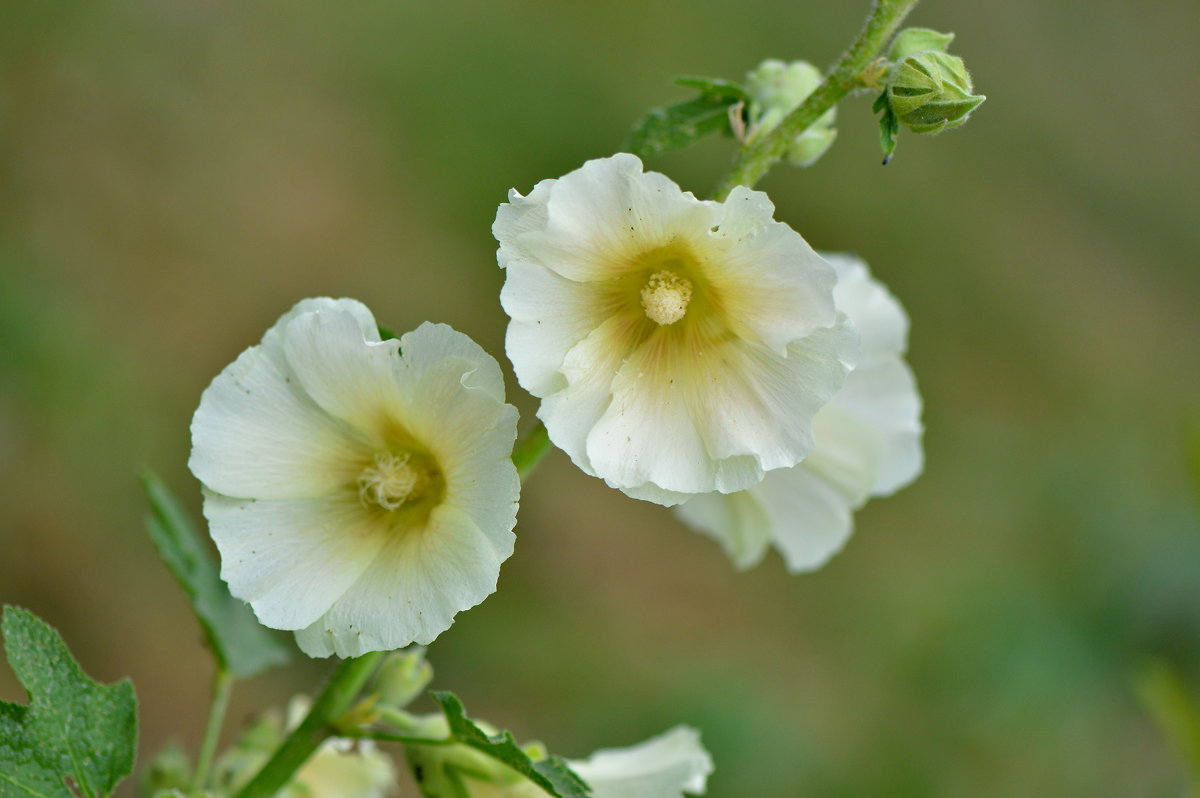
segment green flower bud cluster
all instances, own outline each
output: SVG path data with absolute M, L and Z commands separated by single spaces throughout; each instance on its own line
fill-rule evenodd
M 885 164 L 893 152 L 900 123 L 916 134 L 930 135 L 965 124 L 971 112 L 987 98 L 974 94 L 971 77 L 962 59 L 947 52 L 954 35 L 921 28 L 911 28 L 903 31 L 896 37 L 889 52 L 889 60 L 893 62 L 885 90 L 875 103 L 875 110 L 884 114 L 880 122 Z
M 819 69 L 804 60 L 789 63 L 770 58 L 747 74 L 745 89 L 752 99 L 748 108 L 749 127 L 746 141 L 751 141 L 772 131 L 821 84 L 823 77 Z M 831 146 L 838 132 L 834 127 L 836 108 L 832 108 L 792 141 L 784 159 L 796 166 L 808 166 L 817 161 Z

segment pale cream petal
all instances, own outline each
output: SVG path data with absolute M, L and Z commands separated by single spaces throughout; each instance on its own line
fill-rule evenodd
M 744 570 L 759 564 L 771 544 L 772 532 L 770 520 L 756 497 L 756 490 L 752 489 L 729 494 L 711 493 L 692 497 L 676 509 L 676 513 L 691 527 L 711 537 L 721 544 L 738 569 Z M 764 479 L 771 479 L 770 472 Z
M 834 327 L 821 329 L 789 346 L 786 358 L 762 346 L 735 339 L 723 339 L 692 364 L 690 377 L 695 385 L 694 413 L 710 454 L 717 459 L 752 453 L 763 471 L 793 466 L 813 449 L 811 419 L 837 392 L 845 380 L 857 346 L 856 335 L 843 316 Z M 742 485 L 732 489 L 741 490 L 750 485 Z
M 462 372 L 460 382 L 464 387 L 483 389 L 497 404 L 505 400 L 504 378 L 497 360 L 468 336 L 447 325 L 424 322 L 415 330 L 401 335 L 400 346 L 403 358 L 412 379 L 420 379 L 427 370 L 437 368 L 447 359 L 461 359 L 470 364 L 469 369 Z
M 370 342 L 364 338 L 358 321 L 347 312 L 322 312 L 302 314 L 281 332 L 280 343 L 289 365 L 307 394 L 330 415 L 346 422 L 377 440 L 393 421 L 403 416 L 408 382 L 404 377 L 399 341 Z
M 299 499 L 325 495 L 356 478 L 361 450 L 368 444 L 356 430 L 339 419 L 332 418 L 307 395 L 282 356 L 263 346 L 249 347 L 214 379 L 204 392 L 191 424 L 192 446 L 189 469 L 208 489 L 230 496 L 268 500 Z
M 594 798 L 682 798 L 683 794 L 700 795 L 705 791 L 708 777 L 713 771 L 712 758 L 701 744 L 699 733 L 688 726 L 679 726 L 637 745 L 596 751 L 585 760 L 569 761 L 571 768 L 592 787 Z
M 511 458 L 516 435 L 518 414 L 515 408 L 498 400 L 487 390 L 463 386 L 464 370 L 471 367 L 469 362 L 457 357 L 446 357 L 440 361 L 427 365 L 413 386 L 414 401 L 408 411 L 405 421 L 413 435 L 430 451 L 445 479 L 446 491 L 442 502 L 467 513 L 478 527 L 484 531 L 497 556 L 505 560 L 513 551 L 515 521 L 520 489 L 519 479 Z
M 509 265 L 500 303 L 512 320 L 507 329 L 506 350 L 520 384 L 534 396 L 544 397 L 565 387 L 566 381 L 561 371 L 567 353 L 610 315 L 603 286 L 593 283 L 581 283 L 569 280 L 537 264 L 514 262 Z
M 852 511 L 857 504 L 833 485 L 806 467 L 802 466 L 770 472 L 759 486 L 754 489 L 755 497 L 768 516 L 774 543 L 782 555 L 789 571 L 794 573 L 814 570 L 820 567 L 843 547 L 853 530 Z
M 609 158 L 593 160 L 558 180 L 539 183 L 530 196 L 501 206 L 493 230 L 500 244 L 499 262 L 506 268 L 519 261 L 539 264 L 566 278 L 581 282 L 611 279 L 629 268 L 629 257 L 670 243 L 681 234 L 708 230 L 714 223 L 717 204 L 698 201 L 660 173 L 643 173 L 641 161 L 629 154 L 618 154 Z
M 724 320 L 735 333 L 748 340 L 761 343 L 782 355 L 789 343 L 835 323 L 833 291 L 836 279 L 833 269 L 791 228 L 772 219 L 773 207 L 764 194 L 739 186 L 721 207 L 717 230 L 710 235 L 706 249 L 703 270 Z
M 825 474 L 856 494 L 860 490 L 863 496 L 889 494 L 915 479 L 923 468 L 921 410 L 921 401 L 910 369 L 901 359 L 894 356 L 857 369 L 849 375 L 843 388 L 815 418 L 816 448 L 807 462 L 813 469 Z
M 821 253 L 839 276 L 834 292 L 834 300 L 839 310 L 848 315 L 859 331 L 861 343 L 860 365 L 867 365 L 902 354 L 906 351 L 909 323 L 907 315 L 898 301 L 883 284 L 872 278 L 864 262 L 852 255 L 841 253 Z
M 234 596 L 250 603 L 261 623 L 272 628 L 293 630 L 303 628 L 318 618 L 365 572 L 385 541 L 380 528 L 357 499 L 355 491 L 347 489 L 344 496 L 292 501 L 264 501 L 233 499 L 206 491 L 203 510 L 221 557 L 221 574 Z
M 588 435 L 612 402 L 612 379 L 631 348 L 633 339 L 632 322 L 622 317 L 611 317 L 602 323 L 567 353 L 561 370 L 567 382 L 566 388 L 546 397 L 536 414 L 545 423 L 550 438 L 554 444 L 567 453 L 578 467 L 587 473 L 594 474 L 587 452 Z M 632 484 L 640 484 L 648 480 L 643 479 Z
M 429 644 L 452 624 L 455 614 L 478 604 L 495 590 L 501 561 L 487 537 L 464 512 L 445 504 L 434 509 L 426 526 L 393 536 L 358 580 L 322 617 L 296 634 L 297 643 L 306 654 L 319 658 L 335 654 L 343 658 L 361 655 L 369 651 L 392 650 L 412 643 Z
M 618 489 L 631 498 L 654 503 L 668 507 L 678 505 L 689 500 L 695 494 L 666 490 L 652 483 L 645 483 L 637 486 L 623 486 Z

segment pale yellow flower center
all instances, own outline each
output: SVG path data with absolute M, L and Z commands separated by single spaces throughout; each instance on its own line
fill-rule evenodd
M 681 320 L 685 315 L 692 296 L 692 284 L 688 279 L 668 270 L 663 270 L 652 275 L 641 291 L 641 303 L 648 318 L 660 325 L 671 325 Z
M 411 454 L 395 454 L 386 451 L 375 454 L 374 465 L 365 468 L 358 479 L 359 497 L 364 505 L 376 504 L 386 510 L 393 511 L 410 501 L 420 498 L 427 479 L 419 464 L 414 462 Z

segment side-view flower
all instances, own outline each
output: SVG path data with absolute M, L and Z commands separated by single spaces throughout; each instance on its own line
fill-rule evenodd
M 738 186 L 724 202 L 700 201 L 660 173 L 645 172 L 635 155 L 621 154 L 593 161 L 559 179 L 541 181 L 526 198 L 514 190 L 498 212 L 493 231 L 499 243 L 498 261 L 508 274 L 500 300 L 511 318 L 505 347 L 522 387 L 542 400 L 538 413 L 552 439 L 581 469 L 634 497 L 671 505 L 698 493 L 741 491 L 758 483 L 769 470 L 794 466 L 812 449 L 812 417 L 841 386 L 858 347 L 854 330 L 833 304 L 834 272 L 793 229 L 773 219 L 774 207 L 764 193 Z
M 815 450 L 796 467 L 769 472 L 758 486 L 730 495 L 712 494 L 695 497 L 675 510 L 686 523 L 720 541 L 738 567 L 749 568 L 761 560 L 772 543 L 780 551 L 789 570 L 796 572 L 818 569 L 845 544 L 853 529 L 852 513 L 870 497 L 889 495 L 913 481 L 923 467 L 921 402 L 912 373 L 903 358 L 907 345 L 908 318 L 898 302 L 857 257 L 841 254 L 824 255 L 839 275 L 834 294 L 838 309 L 847 314 L 861 334 L 860 361 L 839 392 L 814 418 Z
M 233 595 L 249 603 L 264 626 L 295 631 L 298 644 L 309 656 L 351 656 L 431 641 L 451 625 L 454 615 L 479 603 L 495 590 L 500 565 L 513 552 L 519 482 L 510 458 L 516 432 L 517 410 L 505 403 L 502 374 L 495 360 L 466 336 L 446 326 L 426 323 L 398 339 L 382 340 L 371 312 L 357 300 L 320 298 L 301 301 L 219 375 L 205 391 L 193 420 L 190 468 L 205 487 L 204 512 L 221 557 L 221 573 Z
M 691 727 L 680 725 L 640 743 L 624 747 L 598 750 L 585 759 L 566 761 L 571 770 L 586 782 L 594 798 L 681 798 L 685 795 L 703 795 L 713 768 L 712 758 L 700 741 L 700 734 Z M 423 792 L 428 798 L 545 798 L 545 791 L 527 778 L 465 746 L 413 746 L 408 749 L 409 760 L 421 767 Z M 537 743 L 526 748 L 538 748 Z

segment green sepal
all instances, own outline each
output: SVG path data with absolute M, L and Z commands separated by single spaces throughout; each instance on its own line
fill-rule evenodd
M 926 28 L 913 27 L 903 30 L 896 36 L 889 50 L 888 60 L 896 62 L 913 53 L 924 51 L 948 52 L 949 46 L 955 37 L 954 33 L 942 33 Z
M 90 679 L 72 657 L 60 634 L 31 613 L 18 607 L 4 607 L 2 627 L 6 656 L 13 671 L 31 698 L 27 706 L 0 701 L 0 798 L 100 798 L 111 794 L 117 783 L 132 771 L 136 746 L 136 699 L 132 685 L 127 678 L 113 685 L 102 685 Z
M 398 338 L 398 336 L 390 329 L 380 325 L 377 325 L 377 330 L 381 341 L 385 341 Z
M 505 731 L 495 735 L 489 735 L 467 716 L 462 703 L 453 693 L 446 691 L 433 691 L 431 695 L 441 708 L 447 720 L 451 736 L 458 742 L 476 750 L 496 760 L 529 779 L 550 795 L 559 798 L 588 798 L 591 794 L 589 786 L 569 768 L 563 759 L 552 755 L 536 760 L 527 751 L 517 744 L 511 732 Z
M 886 91 L 874 105 L 876 111 L 882 103 L 883 114 L 879 121 L 880 127 L 880 141 L 883 154 L 883 165 L 889 163 L 896 148 L 899 131 L 899 123 L 894 113 L 887 102 L 887 94 Z
M 148 471 L 141 478 L 152 511 L 146 520 L 147 529 L 159 552 L 160 556 L 188 596 L 218 665 L 238 678 L 248 678 L 288 661 L 288 651 L 273 635 L 260 625 L 246 604 L 232 596 L 219 576 L 217 567 L 183 508 L 161 480 Z
M 679 85 L 700 90 L 700 96 L 677 104 L 651 110 L 636 123 L 620 149 L 646 159 L 652 158 L 667 152 L 685 148 L 701 138 L 716 132 L 730 133 L 729 109 L 739 102 L 748 103 L 752 99 L 743 86 L 724 79 L 682 75 L 674 80 Z
M 965 124 L 971 112 L 987 98 L 981 95 L 974 95 L 971 78 L 961 58 L 939 51 L 923 51 L 907 56 L 895 65 L 887 87 L 887 100 L 897 119 L 916 134 L 933 134 Z

